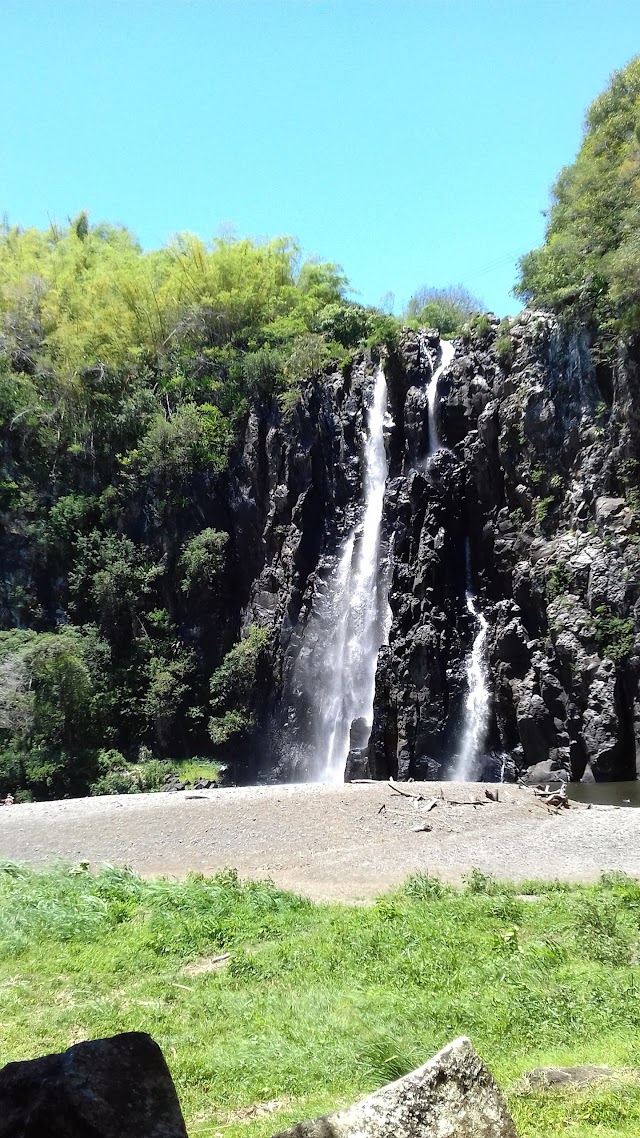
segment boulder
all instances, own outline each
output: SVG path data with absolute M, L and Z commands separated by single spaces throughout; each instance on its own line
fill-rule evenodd
M 174 1084 L 160 1048 L 148 1034 L 126 1033 L 114 1037 L 79 1043 L 62 1053 L 27 1061 L 10 1063 L 0 1070 L 0 1138 L 134 1138 L 188 1138 Z
M 618 515 L 625 509 L 626 501 L 624 498 L 603 497 L 597 497 L 595 507 L 596 517 L 598 521 L 608 521 L 609 519 Z
M 528 785 L 537 785 L 541 783 L 547 783 L 566 782 L 570 781 L 570 772 L 556 760 L 550 760 L 539 762 L 528 768 L 521 777 L 521 780 Z
M 608 1067 L 589 1065 L 582 1066 L 537 1068 L 526 1074 L 523 1078 L 524 1085 L 527 1089 L 538 1090 L 546 1090 L 563 1089 L 567 1087 L 584 1087 L 596 1081 L 609 1080 L 616 1078 L 619 1073 Z
M 392 1135 L 396 1138 L 517 1138 L 516 1130 L 501 1093 L 488 1070 L 467 1038 L 462 1037 L 449 1044 L 422 1067 L 377 1091 L 348 1109 L 310 1121 L 303 1122 L 279 1134 L 275 1138 L 387 1138 Z

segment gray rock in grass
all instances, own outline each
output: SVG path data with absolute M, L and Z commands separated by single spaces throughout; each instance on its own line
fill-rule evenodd
M 408 1138 L 517 1138 L 517 1133 L 501 1093 L 491 1074 L 475 1051 L 469 1039 L 462 1037 L 449 1044 L 423 1066 L 379 1090 L 348 1109 L 310 1121 L 302 1122 L 274 1138 Z

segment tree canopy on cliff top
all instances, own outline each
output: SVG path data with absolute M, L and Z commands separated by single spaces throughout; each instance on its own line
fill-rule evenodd
M 522 257 L 516 294 L 527 301 L 574 313 L 580 318 L 594 319 L 604 333 L 635 333 L 640 331 L 640 57 L 636 57 L 623 69 L 614 74 L 607 89 L 592 104 L 587 113 L 583 141 L 574 163 L 561 170 L 553 189 L 544 245 Z

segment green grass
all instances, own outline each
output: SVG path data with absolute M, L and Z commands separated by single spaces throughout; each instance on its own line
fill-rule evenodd
M 188 784 L 192 783 L 199 778 L 203 778 L 219 782 L 223 769 L 220 763 L 212 760 L 200 759 L 188 759 L 186 760 L 173 760 L 170 765 L 172 771 L 176 773 L 182 781 Z
M 4 1062 L 62 1049 L 79 1040 L 127 1030 L 148 1030 L 162 1047 L 178 1087 L 190 1135 L 267 1136 L 292 1122 L 349 1102 L 418 1065 L 455 1036 L 468 1033 L 504 1088 L 523 1138 L 635 1135 L 640 1132 L 640 1085 L 632 1078 L 574 1093 L 525 1093 L 514 1084 L 533 1066 L 590 1062 L 628 1069 L 640 1065 L 640 986 L 636 962 L 640 939 L 640 884 L 615 875 L 590 888 L 534 884 L 518 890 L 475 873 L 462 891 L 419 876 L 368 908 L 314 904 L 264 883 L 240 883 L 232 871 L 208 880 L 196 875 L 184 882 L 144 881 L 124 870 L 107 869 L 95 877 L 82 868 L 61 867 L 41 875 L 9 864 L 0 871 L 0 1060 Z M 192 974 L 188 962 L 229 951 L 230 963 L 216 970 Z M 281 1105 L 275 1112 L 245 1119 L 242 1108 L 275 1100 Z

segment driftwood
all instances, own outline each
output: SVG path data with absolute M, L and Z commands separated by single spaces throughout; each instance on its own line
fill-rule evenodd
M 473 806 L 473 807 L 489 805 L 489 799 L 484 799 L 476 798 L 472 800 L 457 800 L 445 799 L 445 802 L 450 805 L 457 806 Z
M 388 784 L 391 789 L 400 795 L 420 801 L 424 801 L 424 795 L 419 792 L 417 793 L 401 788 L 390 776 Z
M 563 808 L 569 808 L 571 804 L 568 798 L 565 784 L 558 790 L 550 790 L 548 786 L 543 789 L 538 787 L 534 788 L 534 794 L 535 798 L 551 808 L 557 810 Z

